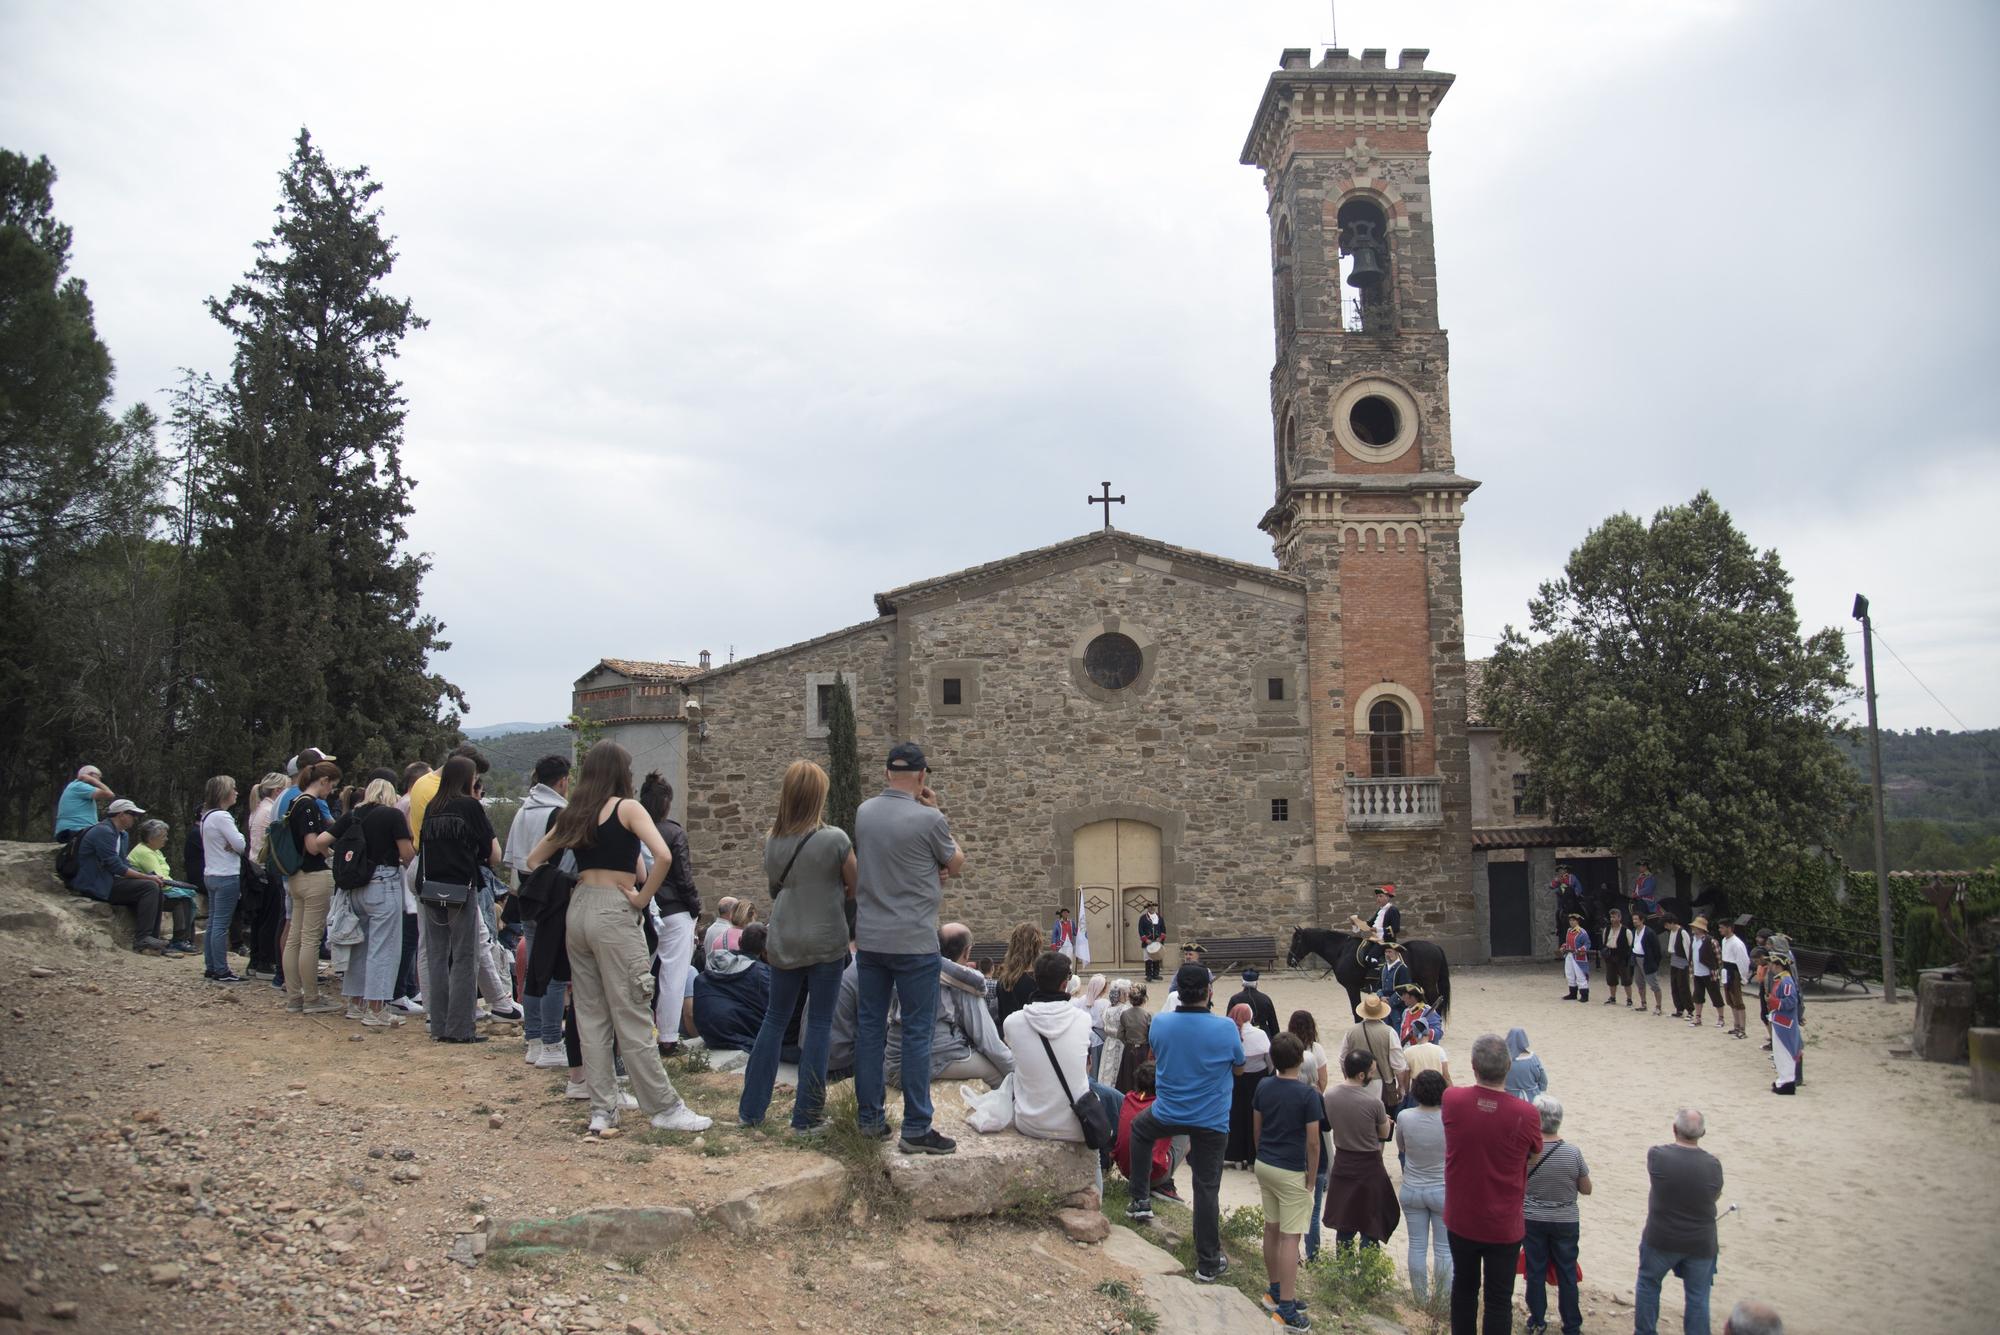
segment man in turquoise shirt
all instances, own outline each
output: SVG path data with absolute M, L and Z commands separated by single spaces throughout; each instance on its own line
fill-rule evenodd
M 1203 965 L 1183 963 L 1175 978 L 1178 1007 L 1153 1019 L 1149 1037 L 1155 1068 L 1157 1102 L 1133 1120 L 1131 1131 L 1131 1163 L 1151 1163 L 1155 1141 L 1179 1135 L 1188 1136 L 1193 1183 L 1194 1238 L 1198 1264 L 1194 1278 L 1199 1283 L 1215 1283 L 1228 1269 L 1220 1238 L 1219 1187 L 1228 1132 L 1234 1074 L 1243 1068 L 1245 1056 L 1236 1024 L 1209 1011 L 1211 980 Z M 1137 1223 L 1152 1219 L 1149 1182 L 1134 1180 L 1126 1216 Z
M 99 823 L 98 800 L 110 801 L 115 795 L 111 788 L 102 782 L 101 772 L 95 765 L 83 765 L 77 772 L 75 779 L 65 786 L 58 807 L 54 835 L 58 842 L 66 842 L 73 833 L 87 830 Z

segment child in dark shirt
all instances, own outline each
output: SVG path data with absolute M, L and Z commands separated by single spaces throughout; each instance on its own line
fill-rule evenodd
M 1254 1099 L 1253 1126 L 1256 1145 L 1255 1173 L 1260 1188 L 1265 1221 L 1263 1249 L 1267 1272 L 1272 1278 L 1265 1303 L 1280 1316 L 1287 1330 L 1308 1330 L 1312 1326 L 1297 1300 L 1295 1290 L 1300 1243 L 1311 1222 L 1325 1108 L 1317 1091 L 1298 1078 L 1304 1047 L 1296 1035 L 1284 1031 L 1271 1040 L 1271 1056 L 1277 1077 L 1260 1083 Z

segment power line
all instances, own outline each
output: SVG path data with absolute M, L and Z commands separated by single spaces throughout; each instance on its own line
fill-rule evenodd
M 1877 627 L 1874 631 L 1874 640 L 1881 644 L 1919 686 L 1960 728 L 1965 734 L 1970 735 L 1977 746 L 1996 762 L 2000 762 L 2000 753 L 1996 753 L 1987 746 L 1983 738 L 1977 735 L 1978 731 L 1965 724 L 1917 674 L 1883 637 Z

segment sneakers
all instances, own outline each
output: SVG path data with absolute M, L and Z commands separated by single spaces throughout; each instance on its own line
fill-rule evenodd
M 234 984 L 249 981 L 246 977 L 240 976 L 231 971 L 226 970 L 221 973 L 209 973 L 204 975 L 208 980 L 220 984 Z
M 956 1152 L 956 1142 L 932 1129 L 914 1140 L 906 1135 L 899 1138 L 898 1149 L 901 1154 L 950 1155 Z
M 530 1066 L 537 1066 L 543 1045 L 540 1039 L 527 1039 L 525 1046 L 525 1063 Z
M 407 1015 L 420 1016 L 427 1014 L 426 1009 L 420 999 L 411 997 L 401 997 L 392 1000 L 389 1004 Z
M 672 1111 L 657 1114 L 651 1118 L 650 1123 L 653 1128 L 664 1131 L 677 1132 L 703 1132 L 713 1125 L 712 1119 L 696 1113 L 684 1103 Z
M 349 998 L 346 1003 L 344 1018 L 348 1020 L 363 1020 L 369 1012 L 359 999 Z
M 865 1137 L 873 1140 L 884 1141 L 890 1139 L 892 1132 L 889 1126 L 885 1123 L 873 1127 L 863 1126 L 858 1127 L 859 1132 Z
M 340 1013 L 343 1009 L 342 1004 L 322 998 L 309 1003 L 304 1003 L 301 1009 L 303 1014 L 312 1015 Z
M 405 1022 L 403 1018 L 393 1014 L 386 1007 L 380 1011 L 368 1011 L 361 1020 L 362 1026 L 373 1028 L 390 1028 L 401 1027 Z
M 135 952 L 145 954 L 164 955 L 169 948 L 169 943 L 161 938 L 148 936 L 135 940 L 133 948 Z
M 565 1097 L 577 1100 L 586 1100 L 590 1098 L 590 1092 L 586 1083 L 582 1081 L 568 1081 L 565 1088 Z
M 303 1003 L 302 999 L 298 997 L 287 997 L 284 1006 L 286 1013 L 297 1014 L 302 1011 Z
M 591 1115 L 588 1127 L 588 1134 L 601 1135 L 616 1128 L 619 1118 L 619 1110 L 596 1110 Z
M 176 940 L 168 942 L 163 952 L 164 956 L 178 958 L 197 953 L 195 946 L 191 943 Z
M 1193 1278 L 1196 1283 L 1203 1284 L 1213 1284 L 1219 1282 L 1229 1269 L 1228 1257 L 1224 1256 L 1217 1259 L 1216 1268 L 1212 1272 L 1204 1269 L 1198 1265 Z
M 796 1140 L 817 1142 L 824 1139 L 828 1133 L 828 1124 L 824 1121 L 818 1121 L 802 1127 L 794 1126 L 789 1129 L 789 1134 Z
M 566 1069 L 569 1063 L 563 1045 L 544 1043 L 534 1061 L 535 1066 L 539 1069 Z
M 1155 1215 L 1148 1202 L 1135 1202 L 1129 1203 L 1126 1212 L 1127 1221 L 1140 1222 L 1153 1221 Z
M 525 1018 L 525 1012 L 516 1005 L 508 1005 L 503 1007 L 493 1007 L 490 1012 L 490 1019 L 504 1023 L 521 1023 Z
M 1286 1331 L 1308 1331 L 1312 1329 L 1312 1321 L 1300 1304 L 1295 1301 L 1277 1305 L 1275 1314 Z
M 1151 1190 L 1151 1195 L 1178 1202 L 1182 1202 L 1182 1198 L 1173 1182 L 1170 1180 L 1163 1183 L 1155 1184 Z

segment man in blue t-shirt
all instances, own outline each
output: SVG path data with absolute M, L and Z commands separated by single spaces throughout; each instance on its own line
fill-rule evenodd
M 1157 1099 L 1153 1106 L 1134 1119 L 1131 1130 L 1131 1162 L 1150 1163 L 1157 1140 L 1187 1135 L 1193 1179 L 1194 1237 L 1198 1264 L 1194 1279 L 1199 1283 L 1215 1283 L 1228 1268 L 1220 1237 L 1219 1187 L 1229 1126 L 1234 1074 L 1244 1066 L 1245 1056 L 1236 1024 L 1209 1011 L 1211 979 L 1200 964 L 1183 964 L 1175 977 L 1176 1009 L 1155 1017 L 1149 1035 L 1156 1075 Z M 1133 1181 L 1127 1218 L 1138 1223 L 1152 1219 L 1150 1183 Z

